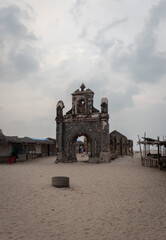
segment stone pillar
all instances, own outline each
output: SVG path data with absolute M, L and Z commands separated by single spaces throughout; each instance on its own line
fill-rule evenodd
M 87 152 L 90 157 L 91 155 L 91 143 L 92 142 L 88 141 L 87 146 Z
M 95 140 L 92 140 L 92 144 L 91 142 L 92 146 L 92 157 L 95 157 Z
M 62 135 L 63 137 L 62 133 L 63 131 L 62 127 L 63 129 L 63 124 L 61 123 L 57 123 L 57 125 L 56 129 L 57 127 L 56 134 L 57 132 L 56 136 L 56 140 L 57 154 L 57 161 L 62 161 L 63 152 L 62 145 Z
M 63 139 L 63 111 L 64 105 L 62 101 L 60 101 L 57 103 L 56 114 L 57 112 L 56 121 L 56 141 L 57 153 L 57 157 L 56 162 L 61 161 L 63 161 L 63 145 L 62 147 Z
M 108 112 L 108 100 L 107 98 L 103 98 L 101 101 L 101 113 L 100 117 L 101 123 L 101 148 L 100 157 L 101 161 L 108 162 L 110 161 L 110 142 L 109 129 L 109 125 L 108 121 L 109 117 Z
M 109 124 L 105 122 L 107 121 L 103 120 L 102 125 L 104 126 L 101 131 L 101 148 L 100 157 L 101 161 L 108 162 L 110 161 L 110 146 L 109 131 Z
M 69 158 L 70 146 L 70 142 L 68 140 L 66 143 L 66 154 L 67 160 Z
M 74 142 L 71 143 L 71 149 L 70 147 L 71 151 L 71 155 L 70 153 L 71 159 L 69 160 L 73 162 L 77 161 L 76 156 L 76 143 Z

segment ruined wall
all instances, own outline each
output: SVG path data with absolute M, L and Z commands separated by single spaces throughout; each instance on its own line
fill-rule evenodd
M 116 157 L 117 156 L 132 155 L 133 153 L 133 142 L 132 140 L 128 140 L 127 137 L 115 130 L 116 131 L 111 132 L 110 135 L 110 149 L 111 155 Z
M 94 93 L 90 89 L 84 90 L 85 86 L 81 84 L 81 92 L 78 88 L 72 95 L 72 108 L 63 117 L 63 111 L 64 105 L 62 101 L 59 101 L 57 105 L 57 115 L 56 119 L 57 125 L 57 139 L 57 157 L 58 161 L 68 162 L 69 161 L 76 161 L 76 148 L 75 144 L 77 137 L 81 136 L 85 136 L 87 139 L 87 145 L 88 151 L 90 155 L 89 161 L 93 162 L 100 161 L 109 161 L 110 157 L 109 144 L 109 126 L 108 121 L 109 117 L 108 112 L 108 101 L 105 97 L 101 101 L 101 112 L 93 107 L 93 99 Z

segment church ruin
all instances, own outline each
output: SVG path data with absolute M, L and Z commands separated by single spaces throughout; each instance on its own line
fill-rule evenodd
M 63 115 L 63 108 L 65 107 L 63 101 L 59 101 L 57 104 L 56 113 L 56 128 L 57 160 L 55 161 L 62 162 L 73 162 L 77 161 L 76 154 L 76 141 L 78 137 L 82 136 L 86 137 L 87 143 L 87 151 L 89 154 L 89 162 L 110 162 L 110 147 L 109 126 L 108 119 L 109 121 L 108 106 L 108 98 L 101 98 L 101 111 L 97 110 L 93 105 L 93 101 L 94 93 L 92 90 L 88 89 L 85 90 L 85 85 L 82 83 L 80 91 L 78 88 L 72 95 L 72 107 L 70 111 Z

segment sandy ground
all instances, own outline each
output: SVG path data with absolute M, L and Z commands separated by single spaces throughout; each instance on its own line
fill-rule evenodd
M 30 162 L 20 163 L 13 165 L 0 165 L 0 239 L 5 240 L 13 239 L 34 240 L 101 240 L 165 240 L 166 238 L 166 172 L 155 169 L 142 167 L 139 158 L 134 156 L 133 160 L 131 157 L 120 158 L 108 164 L 90 164 L 82 162 L 65 164 L 60 163 L 54 164 L 55 157 L 37 159 Z M 51 186 L 51 178 L 54 176 L 70 176 L 70 188 L 66 189 L 61 189 Z

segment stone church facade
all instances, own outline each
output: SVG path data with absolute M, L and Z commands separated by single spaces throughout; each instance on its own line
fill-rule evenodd
M 108 119 L 109 121 L 108 106 L 108 102 L 107 98 L 101 98 L 101 109 L 100 111 L 93 107 L 93 101 L 94 93 L 92 90 L 88 89 L 85 90 L 85 85 L 82 83 L 80 91 L 78 88 L 72 95 L 72 108 L 64 116 L 63 112 L 64 104 L 61 100 L 57 103 L 56 112 L 56 127 L 57 161 L 64 162 L 72 162 L 77 161 L 76 154 L 76 142 L 77 138 L 81 136 L 85 136 L 87 140 L 87 150 L 89 154 L 89 162 L 110 162 L 110 145 L 109 126 Z

